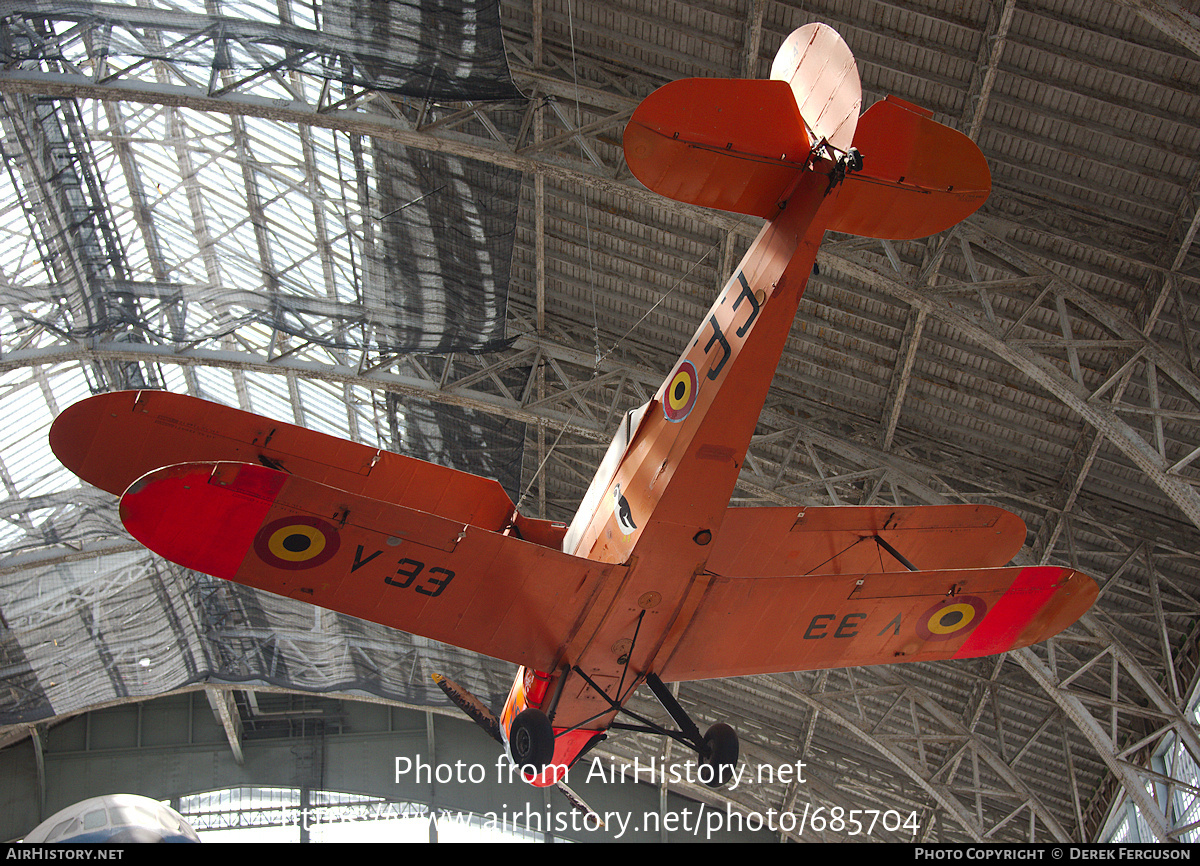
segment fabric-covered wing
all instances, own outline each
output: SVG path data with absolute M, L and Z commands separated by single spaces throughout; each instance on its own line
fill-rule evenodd
M 706 207 L 771 218 L 778 214 L 781 201 L 790 193 L 809 155 L 810 142 L 790 87 L 782 80 L 705 79 L 679 79 L 658 89 L 639 105 L 623 133 L 627 166 L 646 187 L 666 197 Z
M 590 562 L 547 548 L 422 511 L 363 497 L 261 466 L 236 463 L 191 463 L 157 469 L 135 482 L 121 499 L 121 519 L 134 538 L 169 560 L 209 574 L 536 669 L 552 670 L 562 646 L 573 636 L 610 580 L 619 582 L 624 568 Z
M 698 609 L 659 675 L 665 682 L 764 673 L 985 656 L 1023 647 L 1049 638 L 1077 620 L 1097 597 L 1097 585 L 1090 577 L 1067 568 L 1042 566 L 854 575 L 748 578 L 712 577 Z
M 991 176 L 985 157 L 973 141 L 956 130 L 931 120 L 933 113 L 890 96 L 870 107 L 859 120 L 853 143 L 862 154 L 863 170 L 846 175 L 845 187 L 831 209 L 829 229 L 865 237 L 895 239 L 922 238 L 950 228 L 977 210 L 991 193 Z
M 856 574 L 902 570 L 904 564 L 873 539 L 876 535 L 919 570 L 990 568 L 1008 564 L 1021 548 L 1026 538 L 1026 527 L 1019 517 L 994 506 L 956 504 L 941 506 L 890 507 L 854 506 L 794 508 L 782 507 L 729 508 L 715 539 L 707 568 L 717 575 L 761 577 L 818 574 Z
M 180 463 L 221 461 L 258 463 L 365 497 L 393 502 L 492 530 L 501 531 L 514 517 L 514 504 L 497 481 L 314 431 L 190 396 L 161 391 L 143 390 L 105 393 L 82 400 L 61 412 L 50 430 L 50 446 L 61 462 L 82 479 L 119 497 L 139 476 L 158 468 Z M 525 538 L 559 548 L 565 527 L 517 516 L 516 520 Z

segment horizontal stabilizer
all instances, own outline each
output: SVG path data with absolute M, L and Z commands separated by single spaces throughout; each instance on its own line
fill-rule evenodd
M 672 199 L 711 208 L 769 218 L 778 213 L 781 200 L 792 187 L 808 158 L 811 145 L 789 84 L 781 80 L 695 79 L 677 80 L 656 90 L 641 103 L 627 125 L 624 136 L 625 157 L 631 172 L 650 190 Z
M 898 240 L 921 238 L 946 230 L 976 211 L 990 194 L 991 179 L 986 160 L 971 138 L 931 119 L 931 113 L 892 97 L 872 105 L 859 120 L 853 143 L 862 156 L 863 170 L 848 174 L 837 200 L 822 214 L 830 218 L 829 230 L 866 237 Z
M 261 466 L 233 463 L 198 463 L 164 467 L 142 477 L 121 497 L 121 521 L 135 539 L 172 562 L 201 572 L 511 662 L 543 670 L 554 669 L 564 646 L 588 615 L 606 578 L 623 567 L 591 562 L 555 550 L 400 505 L 373 500 Z
M 841 153 L 849 149 L 861 105 L 861 86 L 855 61 L 847 45 L 831 27 L 812 23 L 793 32 L 777 52 L 769 80 L 715 79 L 686 79 L 670 83 L 653 92 L 638 107 L 626 128 L 624 142 L 626 161 L 632 172 L 646 187 L 666 197 L 696 205 L 771 219 L 775 217 L 793 191 L 814 147 L 827 143 Z

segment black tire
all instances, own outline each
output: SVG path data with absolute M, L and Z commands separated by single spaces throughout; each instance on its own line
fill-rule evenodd
M 739 742 L 735 730 L 727 724 L 719 723 L 709 728 L 704 737 L 699 755 L 700 761 L 700 779 L 711 788 L 724 787 L 733 776 L 739 756 Z
M 510 756 L 516 766 L 524 771 L 530 769 L 534 770 L 533 775 L 540 773 L 552 762 L 555 744 L 553 731 L 550 721 L 542 711 L 532 708 L 528 708 L 520 713 L 512 722 L 509 732 L 509 750 Z

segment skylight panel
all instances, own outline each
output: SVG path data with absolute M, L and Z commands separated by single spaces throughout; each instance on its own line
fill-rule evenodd
M 350 438 L 350 433 L 347 412 L 339 383 L 299 379 L 297 385 L 305 410 L 305 418 L 306 426 L 344 439 Z
M 265 374 L 252 371 L 246 373 L 247 390 L 251 400 L 251 411 L 260 415 L 287 423 L 296 423 L 294 406 L 289 392 L 287 377 L 283 375 Z

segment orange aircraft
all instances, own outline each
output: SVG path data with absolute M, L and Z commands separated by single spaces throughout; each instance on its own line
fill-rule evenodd
M 761 217 L 767 222 L 652 401 L 626 415 L 571 525 L 522 516 L 497 482 L 188 397 L 155 391 L 104 393 L 71 406 L 56 419 L 49 438 L 58 459 L 82 478 L 119 496 L 121 518 L 133 538 L 184 566 L 520 665 L 500 718 L 454 683 L 437 676 L 446 694 L 493 735 L 534 785 L 560 784 L 567 769 L 614 727 L 673 736 L 697 753 L 697 776 L 715 786 L 724 783 L 738 759 L 738 737 L 721 722 L 702 734 L 664 683 L 775 672 L 979 657 L 1042 642 L 1077 620 L 1097 597 L 1097 584 L 1088 576 L 1063 567 L 1006 567 L 1027 536 L 1021 519 L 1000 509 L 975 505 L 904 507 L 728 507 L 822 236 L 827 229 L 877 238 L 913 239 L 944 231 L 975 211 L 990 193 L 990 172 L 976 144 L 915 106 L 889 97 L 859 116 L 862 92 L 852 54 L 833 29 L 813 23 L 794 32 L 781 47 L 768 80 L 689 79 L 662 86 L 640 105 L 624 132 L 627 163 L 646 187 L 681 201 Z M 624 704 L 645 683 L 679 727 L 673 731 L 631 713 Z

